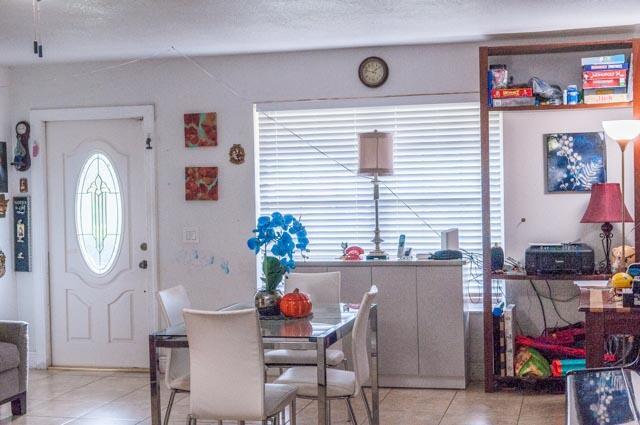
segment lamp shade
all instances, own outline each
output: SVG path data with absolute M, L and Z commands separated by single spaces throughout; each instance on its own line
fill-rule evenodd
M 631 141 L 640 135 L 640 120 L 612 120 L 610 121 L 603 121 L 602 125 L 605 132 L 608 137 L 616 141 Z
M 580 223 L 617 223 L 622 221 L 621 212 L 621 204 L 622 200 L 620 186 L 618 183 L 604 183 L 600 184 L 593 184 L 591 192 L 591 197 L 586 211 Z M 625 222 L 633 222 L 633 219 L 625 205 Z
M 358 141 L 359 164 L 358 173 L 362 175 L 389 175 L 393 174 L 393 136 L 391 133 L 374 131 L 376 132 L 358 133 Z

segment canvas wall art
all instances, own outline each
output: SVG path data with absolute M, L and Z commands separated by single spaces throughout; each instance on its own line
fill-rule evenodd
M 7 146 L 7 142 L 0 142 L 0 193 L 8 193 L 8 165 Z
M 606 144 L 603 132 L 585 132 L 583 133 L 557 133 L 544 135 L 544 144 L 546 156 L 546 193 L 571 192 L 590 192 L 593 184 L 606 182 Z
M 190 201 L 198 200 L 213 201 L 218 200 L 218 167 L 185 167 L 185 200 Z
M 189 148 L 196 147 L 208 147 L 217 145 L 217 116 L 215 112 L 209 112 L 207 113 L 192 113 L 184 114 L 184 124 L 185 146 Z

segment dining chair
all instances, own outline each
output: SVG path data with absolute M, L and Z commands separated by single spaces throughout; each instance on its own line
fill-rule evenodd
M 367 336 L 370 308 L 378 291 L 376 286 L 372 286 L 368 292 L 364 294 L 357 314 L 352 332 L 351 351 L 353 362 L 353 371 L 349 371 L 337 369 L 326 369 L 326 387 L 328 400 L 345 399 L 351 424 L 357 425 L 355 414 L 351 401 L 355 397 L 360 395 L 363 399 L 369 423 L 373 423 L 370 405 L 362 387 L 369 378 L 370 369 L 367 345 Z M 313 367 L 294 367 L 287 370 L 273 382 L 283 384 L 295 386 L 299 398 L 318 399 L 317 386 L 317 369 Z
M 170 390 L 170 396 L 163 424 L 168 425 L 171 412 L 175 399 L 177 393 L 187 393 L 190 389 L 189 362 L 189 356 L 188 349 L 184 348 L 173 348 L 169 349 L 167 368 L 165 375 L 165 384 Z M 182 311 L 186 308 L 191 308 L 191 303 L 185 288 L 181 284 L 158 292 L 163 312 L 166 320 L 169 326 L 176 326 L 184 323 Z
M 265 383 L 263 371 L 264 367 L 263 347 L 258 314 L 256 309 L 211 312 L 186 309 L 184 315 L 189 346 L 191 386 L 189 414 L 187 420 L 187 425 L 197 425 L 197 420 L 234 420 L 242 424 L 246 421 L 260 421 L 266 425 L 271 418 L 275 424 L 279 424 L 279 413 L 284 411 L 290 405 L 290 425 L 296 425 L 296 388 L 290 385 Z
M 285 292 L 291 292 L 296 288 L 309 296 L 312 303 L 317 304 L 334 304 L 337 306 L 340 302 L 340 298 L 341 276 L 340 272 L 324 272 L 322 273 L 292 273 L 285 279 Z M 317 361 L 317 354 L 315 350 L 295 349 L 288 348 L 286 349 L 274 349 L 265 351 L 265 363 L 267 367 L 274 368 L 282 368 L 290 366 L 309 365 L 314 365 Z M 327 350 L 326 357 L 327 364 L 332 367 L 338 366 L 344 363 L 345 356 L 338 343 L 335 348 Z

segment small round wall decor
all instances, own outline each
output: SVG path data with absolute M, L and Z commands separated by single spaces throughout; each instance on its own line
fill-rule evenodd
M 233 144 L 229 152 L 229 158 L 230 162 L 237 165 L 242 164 L 245 162 L 245 151 L 243 147 L 239 144 Z

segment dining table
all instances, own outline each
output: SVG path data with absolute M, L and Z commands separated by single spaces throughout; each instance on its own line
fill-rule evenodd
M 313 311 L 309 317 L 296 319 L 287 318 L 283 316 L 260 317 L 260 325 L 264 349 L 291 347 L 297 349 L 311 349 L 317 352 L 315 365 L 309 367 L 317 367 L 318 425 L 331 425 L 330 403 L 327 393 L 327 373 L 326 350 L 332 345 L 352 333 L 359 305 L 336 303 L 334 304 L 314 304 Z M 149 369 L 151 404 L 151 425 L 161 425 L 162 411 L 160 385 L 159 350 L 163 348 L 188 348 L 186 328 L 183 323 L 154 332 L 149 335 Z M 368 350 L 370 357 L 370 375 L 368 384 L 371 390 L 372 425 L 379 425 L 378 351 L 378 333 L 377 304 L 370 306 L 369 325 Z M 217 311 L 230 311 L 251 308 L 255 306 L 236 302 Z

